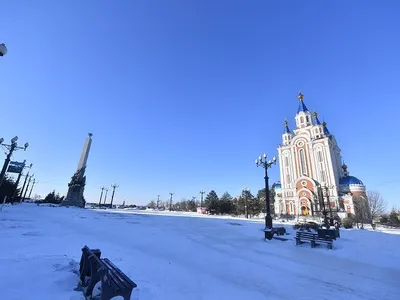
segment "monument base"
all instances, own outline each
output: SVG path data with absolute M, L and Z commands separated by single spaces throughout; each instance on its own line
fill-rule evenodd
M 84 208 L 85 206 L 85 201 L 83 196 L 84 192 L 85 182 L 86 184 L 86 177 L 82 174 L 84 174 L 84 168 L 79 170 L 79 171 L 75 173 L 71 180 L 66 198 L 60 203 L 60 206 L 74 206 Z
M 73 198 L 65 198 L 60 204 L 60 206 L 73 206 L 83 208 L 85 207 L 85 203 L 83 199 Z

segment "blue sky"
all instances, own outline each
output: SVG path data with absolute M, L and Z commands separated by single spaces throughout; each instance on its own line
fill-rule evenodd
M 115 202 L 147 203 L 159 194 L 164 201 L 170 191 L 175 192 L 174 199 L 199 195 L 197 191 L 214 189 L 220 194 L 226 190 L 236 196 L 245 185 L 255 191 L 263 187 L 263 170 L 255 168 L 254 159 L 265 151 L 272 156 L 281 140 L 284 118 L 288 119 L 292 128 L 298 104 L 297 94 L 300 89 L 310 110 L 317 110 L 337 139 L 350 173 L 364 181 L 368 189 L 378 190 L 391 205 L 400 205 L 399 143 L 397 127 L 400 93 L 399 77 L 400 61 L 399 17 L 400 3 L 396 1 L 256 1 L 212 0 L 70 1 L 39 0 L 35 1 L 5 1 L 0 7 L 0 40 L 6 42 L 10 52 L 0 60 L 0 80 L 1 102 L 0 135 L 7 140 L 18 134 L 21 144 L 28 140 L 31 145 L 26 153 L 16 152 L 13 159 L 34 162 L 33 171 L 39 182 L 35 192 L 44 195 L 53 189 L 66 194 L 67 185 L 77 166 L 83 144 L 88 132 L 94 133 L 87 171 L 86 199 L 90 201 L 98 201 L 101 186 L 119 183 Z M 270 171 L 271 182 L 279 179 L 278 165 Z

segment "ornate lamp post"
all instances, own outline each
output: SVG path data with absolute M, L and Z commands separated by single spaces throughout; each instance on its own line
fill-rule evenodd
M 4 56 L 7 52 L 7 48 L 5 44 L 3 43 L 1 43 L 0 46 L 0 57 Z
M 333 226 L 333 216 L 331 204 L 329 196 L 329 189 L 334 188 L 331 186 L 327 186 L 326 184 L 323 188 L 323 196 L 326 196 L 324 197 L 322 197 L 323 210 L 324 220 L 324 224 L 327 229 L 329 229 L 330 226 Z M 325 202 L 325 198 L 326 197 L 328 206 L 330 215 L 329 222 L 327 217 L 328 213 L 326 209 Z
M 104 204 L 106 204 L 107 195 L 109 190 L 108 188 L 103 189 L 105 190 L 105 193 Z
M 111 205 L 111 209 L 112 207 L 115 193 L 115 189 L 119 187 L 119 184 L 118 186 L 115 182 L 115 184 L 112 184 L 111 186 L 113 189 L 111 200 L 110 207 Z
M 168 193 L 170 194 L 170 198 L 169 211 L 172 211 L 172 196 L 175 194 L 172 192 Z
M 200 205 L 201 209 L 203 206 L 203 198 L 205 191 L 203 190 L 200 191 L 201 196 L 201 200 Z
M 11 161 L 11 157 L 14 151 L 17 150 L 23 149 L 25 151 L 29 145 L 28 143 L 25 143 L 24 147 L 19 147 L 17 144 L 18 137 L 16 136 L 12 139 L 11 140 L 11 144 L 4 144 L 4 139 L 2 138 L 0 138 L 0 145 L 5 147 L 9 152 L 6 158 L 2 169 L 0 175 L 0 187 L 1 187 L 10 162 Z M 1 47 L 0 50 L 1 52 Z
M 103 193 L 106 188 L 104 186 L 99 189 L 101 189 L 101 193 L 98 206 L 100 207 L 101 206 L 101 202 L 103 194 Z
M 257 166 L 257 167 L 261 167 L 265 169 L 265 175 L 264 179 L 265 179 L 266 201 L 266 207 L 265 228 L 264 230 L 265 234 L 265 238 L 271 240 L 273 236 L 272 225 L 273 227 L 272 220 L 270 209 L 270 202 L 269 183 L 268 170 L 271 166 L 276 164 L 276 158 L 275 156 L 270 160 L 267 161 L 267 156 L 264 152 L 264 155 L 257 158 L 255 162 Z
M 156 205 L 157 209 L 159 209 L 160 197 L 160 195 L 157 195 L 157 204 Z

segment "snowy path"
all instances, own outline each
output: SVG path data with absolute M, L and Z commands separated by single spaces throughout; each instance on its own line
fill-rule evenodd
M 123 214 L 68 208 L 39 207 L 27 204 L 6 208 L 0 215 L 0 238 L 2 242 L 0 249 L 0 295 L 5 292 L 3 299 L 53 299 L 58 291 L 57 299 L 84 299 L 79 292 L 70 291 L 76 286 L 77 278 L 72 272 L 80 258 L 80 249 L 84 244 L 101 249 L 104 257 L 108 257 L 113 261 L 138 284 L 138 289 L 134 291 L 132 299 L 312 299 L 400 299 L 400 287 L 397 282 L 400 277 L 400 255 L 395 253 L 400 245 L 400 236 L 374 232 L 344 231 L 334 251 L 328 251 L 324 246 L 312 250 L 308 244 L 296 248 L 294 241 L 282 242 L 276 240 L 264 242 L 260 230 L 263 225 L 244 221 L 204 218 L 177 217 L 130 213 Z M 19 288 L 21 278 L 34 278 L 37 285 L 26 283 L 26 288 Z

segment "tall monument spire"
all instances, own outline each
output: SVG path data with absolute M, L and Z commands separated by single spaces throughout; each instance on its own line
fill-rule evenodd
M 93 134 L 89 133 L 84 145 L 80 160 L 78 165 L 78 169 L 72 177 L 70 182 L 68 185 L 68 192 L 66 198 L 61 202 L 60 206 L 70 206 L 85 207 L 85 201 L 83 196 L 85 184 L 86 184 L 86 179 L 85 172 L 88 158 L 92 140 L 92 135 Z
M 90 138 L 94 135 L 91 133 L 89 133 L 84 145 L 84 147 L 81 156 L 78 166 L 77 170 L 79 171 L 81 169 L 86 167 L 89 153 L 92 141 L 92 138 Z

